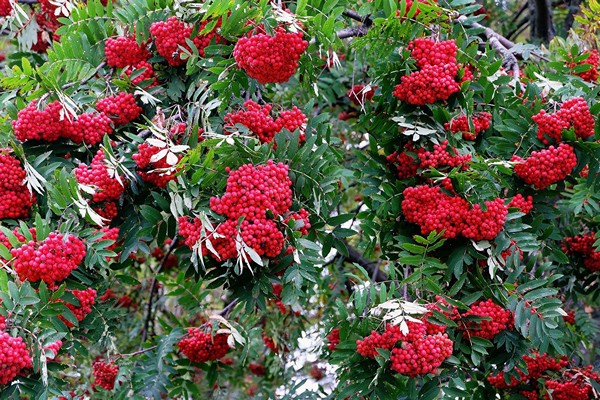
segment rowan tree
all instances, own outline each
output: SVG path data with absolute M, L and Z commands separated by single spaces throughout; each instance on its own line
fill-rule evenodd
M 598 235 L 600 145 L 597 35 L 600 5 L 575 1 L 565 13 L 542 2 L 481 4 L 473 0 L 379 0 L 221 1 L 175 2 L 171 0 L 0 1 L 0 88 L 0 391 L 2 398 L 111 399 L 120 398 L 545 399 L 591 399 L 599 396 L 597 307 L 600 290 Z M 532 43 L 514 43 L 528 28 Z M 499 12 L 511 12 L 510 20 L 498 20 Z

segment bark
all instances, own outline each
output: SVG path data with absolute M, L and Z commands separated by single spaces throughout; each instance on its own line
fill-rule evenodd
M 549 0 L 530 0 L 528 1 L 530 13 L 530 31 L 531 39 L 547 43 L 555 36 L 555 29 L 553 24 L 553 20 L 551 4 Z

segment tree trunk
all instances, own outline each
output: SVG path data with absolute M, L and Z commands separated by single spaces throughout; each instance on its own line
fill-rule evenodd
M 554 37 L 555 33 L 553 22 L 551 5 L 549 0 L 529 0 L 530 18 L 530 29 L 531 39 L 547 43 Z

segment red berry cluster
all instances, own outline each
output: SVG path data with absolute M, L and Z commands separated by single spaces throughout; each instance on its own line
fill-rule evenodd
M 0 0 L 0 17 L 7 17 L 11 15 L 13 10 L 13 8 L 12 4 L 10 0 Z
M 292 218 L 296 221 L 301 221 L 299 228 L 297 223 L 296 225 L 297 227 L 296 230 L 303 236 L 308 234 L 308 230 L 312 227 L 309 221 L 309 213 L 306 209 L 302 209 L 297 213 L 292 213 L 284 222 L 287 224 Z
M 340 341 L 340 332 L 339 328 L 334 328 L 327 336 L 328 343 L 327 344 L 329 350 L 331 351 L 335 351 Z
M 50 142 L 55 141 L 62 137 L 69 139 L 76 143 L 83 143 L 94 145 L 100 142 L 105 134 L 110 134 L 113 130 L 108 117 L 102 113 L 85 113 L 79 116 L 73 121 L 68 120 L 64 114 L 66 113 L 59 101 L 54 101 L 41 110 L 37 108 L 36 101 L 32 101 L 25 109 L 19 111 L 17 120 L 12 122 L 15 134 L 18 140 L 23 142 L 29 140 L 42 140 Z
M 49 360 L 51 361 L 55 360 L 63 344 L 62 340 L 58 340 L 44 347 L 45 356 L 46 356 L 48 361 Z M 49 356 L 51 355 L 47 352 L 52 352 L 53 356 Z
M 445 129 L 453 133 L 461 133 L 464 140 L 475 140 L 479 133 L 490 128 L 491 124 L 492 114 L 485 112 L 480 112 L 472 115 L 471 119 L 473 126 L 472 130 L 469 125 L 469 118 L 465 115 L 461 115 L 454 118 L 449 122 L 444 124 Z
M 594 232 L 572 237 L 565 237 L 565 241 L 562 245 L 562 248 L 565 253 L 577 255 L 583 257 L 584 264 L 585 268 L 592 272 L 600 271 L 600 252 L 596 251 L 594 246 L 595 240 L 595 233 Z
M 257 376 L 264 376 L 266 372 L 266 370 L 263 364 L 255 362 L 251 362 L 248 366 L 251 373 Z
M 108 362 L 97 361 L 93 363 L 93 368 L 94 384 L 103 388 L 107 390 L 113 390 L 117 376 L 119 371 L 119 366 L 112 361 Z
M 583 55 L 584 54 L 590 55 L 584 60 L 577 63 L 573 62 L 566 63 L 571 69 L 579 65 L 590 65 L 591 67 L 588 71 L 576 73 L 574 71 L 574 74 L 580 77 L 584 80 L 590 82 L 596 82 L 600 74 L 599 69 L 600 59 L 600 55 L 596 49 L 584 51 Z
M 94 211 L 103 218 L 110 222 L 118 215 L 118 211 L 116 203 L 112 201 L 111 201 L 101 204 L 103 205 L 93 207 Z
M 503 200 L 498 198 L 494 200 L 485 202 L 488 211 L 483 211 L 479 205 L 470 206 L 466 200 L 460 197 L 447 195 L 440 188 L 423 185 L 424 186 L 410 187 L 406 188 L 403 193 L 402 210 L 407 221 L 420 225 L 422 234 L 428 234 L 433 231 L 439 232 L 444 231 L 444 238 L 455 238 L 460 235 L 477 241 L 494 239 L 502 229 L 506 220 L 507 210 Z
M 278 117 L 274 119 L 271 115 L 271 111 L 273 107 L 271 104 L 260 105 L 251 100 L 249 100 L 244 103 L 245 110 L 240 110 L 234 113 L 229 113 L 224 117 L 225 125 L 224 129 L 227 134 L 227 127 L 232 127 L 236 124 L 241 124 L 248 128 L 251 132 L 257 136 L 261 143 L 269 143 L 274 139 L 275 135 L 281 132 L 283 128 L 293 133 L 296 129 L 303 130 L 307 120 L 306 116 L 301 110 L 294 106 L 291 110 L 285 110 L 280 112 Z M 300 142 L 304 141 L 304 133 L 300 134 Z
M 21 166 L 19 160 L 9 154 L 10 149 L 0 149 L 0 197 L 2 201 L 0 204 L 0 219 L 13 218 L 11 219 L 27 218 L 31 208 L 36 200 L 34 195 L 32 194 L 24 183 L 26 176 L 26 172 Z
M 366 103 L 366 102 L 370 102 L 375 94 L 376 87 L 370 87 L 367 91 L 365 85 L 361 84 L 357 84 L 352 87 L 347 93 L 347 97 L 356 105 L 362 105 Z
M 233 51 L 233 55 L 239 67 L 245 70 L 250 77 L 256 79 L 260 84 L 273 83 L 280 83 L 287 82 L 296 71 L 299 59 L 308 46 L 308 42 L 304 40 L 302 32 L 294 33 L 287 33 L 283 27 L 277 28 L 274 37 L 263 33 L 259 33 L 249 37 L 243 37 L 237 42 Z
M 448 338 L 446 334 L 436 334 L 434 335 L 426 335 L 416 341 L 410 342 L 403 341 L 401 348 L 394 348 L 390 357 L 392 365 L 392 369 L 400 374 L 412 377 L 434 373 L 443 362 L 452 355 L 453 347 L 453 342 Z
M 453 168 L 459 166 L 464 170 L 468 169 L 468 164 L 471 160 L 471 155 L 469 154 L 459 156 L 457 150 L 453 149 L 453 155 L 447 148 L 449 141 L 445 140 L 440 144 L 434 145 L 434 151 L 432 152 L 422 150 L 417 152 L 420 162 L 420 168 L 425 169 L 433 168 L 440 169 L 440 167 L 447 166 Z
M 55 232 L 51 232 L 47 238 L 40 242 L 31 241 L 18 248 L 10 250 L 14 259 L 13 266 L 22 281 L 27 280 L 31 282 L 42 280 L 50 287 L 55 287 L 56 283 L 65 279 L 70 275 L 72 271 L 78 267 L 85 257 L 86 253 L 86 247 L 83 241 L 72 235 L 63 236 L 62 234 Z
M 494 376 L 490 375 L 487 379 L 492 386 L 502 389 L 510 388 L 525 383 L 537 381 L 541 377 L 548 372 L 553 371 L 558 371 L 565 367 L 568 363 L 566 357 L 559 359 L 554 358 L 545 353 L 543 354 L 534 353 L 530 356 L 524 356 L 523 359 L 527 366 L 527 373 L 525 373 L 519 369 L 516 369 L 520 378 L 511 377 L 510 382 L 506 383 L 504 372 L 502 371 L 498 374 Z
M 12 381 L 23 369 L 30 368 L 32 367 L 32 360 L 29 352 L 21 337 L 11 337 L 8 333 L 0 331 L 0 385 L 5 385 Z
M 406 3 L 405 13 L 404 13 L 403 17 L 406 17 L 408 14 L 413 5 L 413 0 L 404 0 L 405 4 Z M 417 0 L 418 3 L 427 4 L 437 4 L 437 0 Z M 417 9 L 414 16 L 415 17 L 416 17 L 420 14 L 421 10 Z M 396 16 L 400 16 L 400 10 L 396 10 Z M 399 1 L 401 4 L 403 0 L 400 0 Z
M 461 89 L 457 80 L 460 65 L 456 62 L 457 47 L 454 40 L 439 42 L 426 38 L 418 38 L 409 43 L 408 47 L 420 70 L 401 78 L 401 83 L 395 87 L 393 94 L 401 100 L 416 105 L 432 104 L 440 100 L 445 100 Z
M 136 162 L 137 168 L 137 172 L 145 183 L 147 182 L 164 189 L 169 181 L 176 179 L 177 168 L 167 162 L 167 152 L 164 152 L 163 158 L 153 161 L 153 157 L 156 157 L 161 151 L 169 149 L 154 146 L 148 143 L 141 143 L 138 147 L 138 152 L 133 154 L 132 158 Z M 181 155 L 177 155 L 178 162 L 182 157 Z
M 395 169 L 399 179 L 407 179 L 416 176 L 419 168 L 419 163 L 418 152 L 423 150 L 421 149 L 415 150 L 413 143 L 409 142 L 404 147 L 403 151 L 400 153 L 396 151 L 386 157 L 386 159 L 389 164 L 390 168 Z
M 126 36 L 118 36 L 116 37 L 106 39 L 105 48 L 106 61 L 109 66 L 117 68 L 122 68 L 135 65 L 142 61 L 146 61 L 151 55 L 145 46 L 139 44 L 134 37 Z
M 414 377 L 434 372 L 452 353 L 453 342 L 444 334 L 428 334 L 426 324 L 408 321 L 407 325 L 409 330 L 407 334 L 402 333 L 399 326 L 387 325 L 383 335 L 374 330 L 369 336 L 357 341 L 357 352 L 365 357 L 373 358 L 378 354 L 377 349 L 384 349 L 391 350 L 390 362 L 392 370 L 407 376 Z
M 464 321 L 464 323 L 459 325 L 460 329 L 465 330 L 471 336 L 476 336 L 491 340 L 498 334 L 509 327 L 512 320 L 512 313 L 496 304 L 490 299 L 483 301 L 478 301 L 471 306 L 470 310 L 465 313 L 461 314 L 461 318 L 472 316 L 486 318 L 480 322 L 470 321 Z
M 309 229 L 308 216 L 306 212 L 291 213 L 289 208 L 292 204 L 291 180 L 288 175 L 288 166 L 281 163 L 277 164 L 270 160 L 266 165 L 257 165 L 247 164 L 234 171 L 227 169 L 230 174 L 227 183 L 225 194 L 220 198 L 213 197 L 210 201 L 210 208 L 218 214 L 225 216 L 227 220 L 219 225 L 214 236 L 210 233 L 209 238 L 218 255 L 209 252 L 216 260 L 221 261 L 238 257 L 238 243 L 240 239 L 260 256 L 274 258 L 280 254 L 284 245 L 284 235 L 281 228 L 270 216 L 277 217 L 301 218 L 304 222 L 304 226 L 297 228 L 302 234 Z M 186 245 L 191 248 L 199 241 L 202 224 L 197 218 L 191 222 L 185 217 L 180 217 L 179 222 L 179 233 L 184 237 Z M 208 254 L 207 249 L 202 244 L 202 254 Z M 241 217 L 245 218 L 239 225 L 238 221 Z
M 179 341 L 177 345 L 180 351 L 189 359 L 193 362 L 202 363 L 213 360 L 217 360 L 225 356 L 230 348 L 227 343 L 228 335 L 224 334 L 217 334 L 212 336 L 210 332 L 204 332 L 197 328 L 189 328 L 187 336 Z
M 573 310 L 572 310 L 565 316 L 563 316 L 563 321 L 564 319 L 565 323 L 572 325 L 575 325 L 576 321 L 575 311 Z
M 523 195 L 519 193 L 513 197 L 509 204 L 508 203 L 508 208 L 518 208 L 520 212 L 527 214 L 533 209 L 533 197 L 531 196 L 523 197 Z
M 594 135 L 594 127 L 595 123 L 586 101 L 580 97 L 576 97 L 562 103 L 559 110 L 554 113 L 548 113 L 544 110 L 542 110 L 531 118 L 538 126 L 537 138 L 545 144 L 550 144 L 548 138 L 557 143 L 561 142 L 563 130 L 573 128 L 576 136 L 583 139 L 587 138 Z
M 79 322 L 83 321 L 88 314 L 92 311 L 92 307 L 95 303 L 97 292 L 93 288 L 89 288 L 84 290 L 72 290 L 71 293 L 76 297 L 80 304 L 79 306 L 69 303 L 65 303 L 69 310 L 74 314 L 76 318 Z M 70 321 L 66 320 L 62 315 L 58 317 L 70 328 L 74 326 Z M 62 300 L 58 300 L 62 302 Z
M 515 155 L 510 161 L 515 161 L 514 172 L 518 176 L 528 184 L 533 185 L 536 189 L 541 190 L 566 178 L 577 164 L 577 159 L 573 148 L 569 145 L 562 143 L 557 147 L 551 146 L 546 149 L 532 152 L 530 156 L 525 160 Z
M 136 72 L 136 76 L 130 81 L 134 85 L 139 85 L 146 80 L 150 82 L 144 87 L 149 88 L 159 85 L 155 76 L 153 66 L 144 60 L 133 65 L 125 68 L 122 73 L 122 77 L 124 75 L 130 77 Z M 137 71 L 141 71 L 141 73 L 137 73 Z
M 142 111 L 142 108 L 138 106 L 134 97 L 133 94 L 121 92 L 115 96 L 110 96 L 102 99 L 97 102 L 96 109 L 109 117 L 115 126 L 123 126 L 133 121 L 138 118 Z
M 123 192 L 124 188 L 116 177 L 116 171 L 112 175 L 105 163 L 105 155 L 103 150 L 98 150 L 89 167 L 85 164 L 80 164 L 75 170 L 75 175 L 79 184 L 92 186 L 95 191 L 93 195 L 93 202 L 97 203 L 109 201 L 118 200 Z
M 216 32 L 217 27 L 220 26 L 220 20 L 211 32 L 203 36 L 199 36 L 191 38 L 193 27 L 179 20 L 174 16 L 164 21 L 154 22 L 150 27 L 150 32 L 153 38 L 158 54 L 164 57 L 170 66 L 181 66 L 187 62 L 181 58 L 181 48 L 191 52 L 191 51 L 185 39 L 191 39 L 198 50 L 200 55 L 204 57 L 204 49 L 214 37 L 217 43 L 223 40 Z M 199 27 L 200 32 L 208 23 L 208 21 L 203 21 Z

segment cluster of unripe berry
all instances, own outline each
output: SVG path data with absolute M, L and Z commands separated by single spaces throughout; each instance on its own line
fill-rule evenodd
M 117 172 L 112 169 L 110 171 L 105 161 L 105 155 L 103 150 L 98 150 L 89 166 L 82 163 L 74 170 L 77 182 L 82 185 L 90 186 L 93 190 L 93 196 L 92 200 L 94 203 L 111 202 L 119 199 L 124 190 L 123 182 L 123 176 L 120 183 L 117 177 Z
M 179 341 L 177 345 L 180 351 L 189 359 L 193 362 L 202 363 L 213 360 L 217 360 L 225 356 L 230 348 L 227 342 L 228 336 L 229 335 L 221 333 L 213 335 L 209 332 L 205 332 L 199 328 L 188 328 L 188 335 Z
M 471 120 L 473 127 L 472 129 L 469 125 L 469 118 L 465 115 L 461 115 L 454 117 L 451 121 L 444 124 L 444 128 L 453 133 L 461 133 L 464 140 L 475 140 L 479 133 L 490 128 L 491 124 L 492 114 L 485 112 L 480 112 L 472 115 Z
M 246 164 L 233 171 L 227 168 L 229 174 L 225 194 L 220 198 L 213 197 L 210 201 L 210 208 L 227 219 L 217 227 L 215 235 L 208 238 L 218 255 L 210 253 L 218 262 L 238 257 L 240 240 L 255 251 L 258 255 L 274 258 L 282 252 L 284 244 L 284 235 L 281 228 L 273 218 L 282 217 L 301 219 L 303 223 L 299 230 L 306 233 L 310 226 L 306 212 L 297 215 L 289 210 L 292 204 L 291 180 L 288 175 L 288 166 L 281 163 L 276 164 L 271 160 L 265 165 Z M 179 217 L 179 232 L 185 239 L 186 245 L 192 247 L 199 241 L 202 225 L 197 218 L 191 222 L 185 217 Z M 202 254 L 207 254 L 206 248 L 202 245 Z M 241 224 L 237 221 L 243 218 Z
M 557 147 L 551 146 L 542 150 L 532 152 L 530 156 L 524 160 L 518 156 L 512 156 L 511 161 L 516 162 L 514 169 L 515 174 L 528 184 L 533 185 L 536 189 L 540 190 L 544 189 L 553 184 L 563 180 L 570 174 L 577 163 L 577 159 L 572 146 L 561 142 Z
M 191 38 L 193 26 L 180 21 L 177 17 L 173 16 L 164 21 L 153 22 L 150 27 L 150 33 L 153 37 L 156 48 L 158 54 L 164 57 L 169 65 L 176 67 L 185 64 L 185 59 L 181 58 L 182 48 L 191 53 L 192 52 L 186 40 L 187 39 L 192 41 L 200 54 L 203 58 L 205 49 L 214 37 L 216 44 L 225 41 L 221 36 L 216 33 L 216 29 L 220 26 L 221 21 L 219 21 L 213 30 L 209 33 Z M 198 28 L 200 32 L 205 28 L 209 21 L 203 21 Z
M 13 267 L 22 281 L 27 280 L 31 282 L 42 280 L 51 288 L 55 287 L 58 282 L 62 281 L 68 277 L 74 269 L 76 269 L 86 256 L 86 247 L 83 241 L 71 234 L 65 236 L 56 232 L 51 232 L 42 242 L 31 241 L 17 248 L 10 250 L 13 257 Z
M 575 135 L 579 138 L 584 139 L 594 135 L 594 119 L 589 109 L 587 102 L 581 97 L 577 97 L 568 100 L 562 103 L 559 110 L 553 113 L 547 113 L 544 109 L 532 117 L 533 121 L 538 125 L 537 137 L 545 144 L 549 144 L 551 141 L 557 143 L 561 142 L 563 131 L 569 129 L 573 128 Z
M 426 235 L 433 231 L 440 232 L 444 231 L 444 238 L 454 238 L 461 236 L 477 241 L 484 240 L 493 240 L 503 228 L 508 210 L 501 198 L 486 202 L 487 211 L 483 211 L 478 203 L 472 207 L 463 197 L 447 195 L 438 187 L 423 186 L 409 187 L 403 191 L 402 211 L 407 221 L 419 225 L 421 229 L 421 233 Z
M 572 237 L 566 237 L 562 244 L 562 248 L 565 253 L 579 256 L 583 258 L 585 268 L 592 272 L 600 271 L 600 252 L 596 251 L 594 244 L 596 240 L 594 232 Z
M 14 219 L 24 218 L 28 217 L 31 208 L 35 202 L 35 197 L 29 190 L 25 184 L 26 172 L 21 166 L 20 161 L 7 153 L 11 150 L 5 149 L 0 149 L 0 197 L 2 201 L 0 204 L 0 219 L 5 219 L 9 218 Z
M 580 77 L 584 80 L 590 82 L 596 82 L 600 74 L 599 69 L 600 59 L 600 55 L 596 49 L 592 49 L 584 52 L 583 54 L 587 54 L 588 56 L 586 59 L 577 63 L 575 62 L 567 62 L 568 67 L 572 69 L 577 66 L 582 65 L 590 65 L 590 69 L 586 71 L 582 72 L 572 72 L 576 75 Z
M 260 84 L 273 83 L 280 83 L 287 82 L 296 71 L 300 57 L 308 46 L 308 42 L 303 39 L 303 32 L 298 32 L 294 33 L 288 32 L 282 27 L 278 27 L 275 31 L 275 35 L 271 36 L 265 33 L 259 33 L 246 37 L 240 38 L 236 44 L 233 51 L 233 55 L 238 66 L 246 71 L 249 77 L 256 79 Z
M 12 381 L 23 369 L 27 369 L 32 367 L 32 359 L 26 345 L 21 337 L 14 337 L 6 332 L 0 331 L 0 385 L 5 385 Z
M 308 118 L 301 110 L 294 106 L 289 110 L 282 110 L 276 118 L 270 115 L 273 108 L 271 104 L 260 105 L 251 100 L 247 100 L 244 104 L 245 110 L 240 110 L 234 113 L 228 113 L 224 118 L 225 125 L 224 129 L 225 133 L 236 124 L 241 124 L 258 137 L 261 143 L 268 143 L 272 142 L 276 134 L 280 133 L 284 128 L 291 132 L 299 129 L 303 131 Z M 302 143 L 305 139 L 305 134 L 302 132 L 299 139 Z
M 453 343 L 445 334 L 428 332 L 427 324 L 407 321 L 408 333 L 404 334 L 398 325 L 387 325 L 384 332 L 380 335 L 376 330 L 361 340 L 357 340 L 357 352 L 365 357 L 373 358 L 378 354 L 377 349 L 383 349 L 391 350 L 390 360 L 391 364 L 391 369 L 400 374 L 412 377 L 434 373 L 439 366 L 452 354 Z
M 456 57 L 458 49 L 454 40 L 436 42 L 427 38 L 418 38 L 408 43 L 408 48 L 411 52 L 411 57 L 416 60 L 416 64 L 419 70 L 401 78 L 401 83 L 396 86 L 393 94 L 401 100 L 416 105 L 431 104 L 441 100 L 445 100 L 460 90 L 460 83 L 458 77 L 460 66 L 456 61 Z
M 106 362 L 101 361 L 97 361 L 92 364 L 93 370 L 94 382 L 94 386 L 99 386 L 107 390 L 113 390 L 115 383 L 119 370 L 118 365 L 112 361 Z

